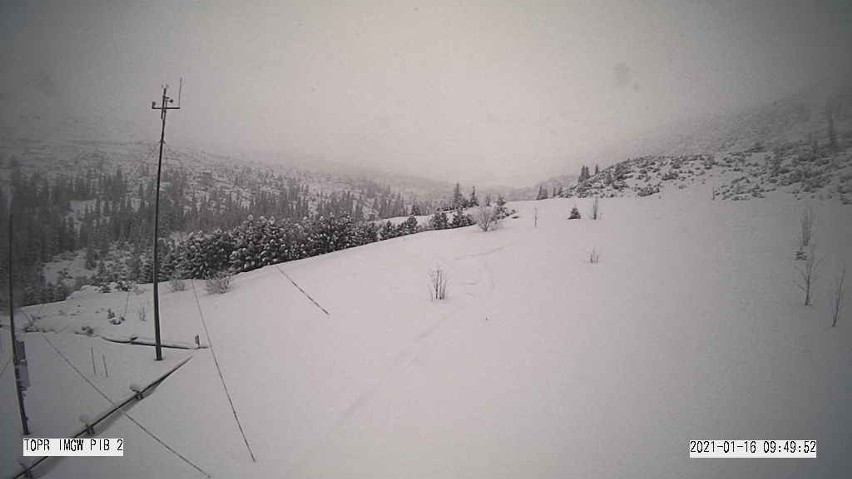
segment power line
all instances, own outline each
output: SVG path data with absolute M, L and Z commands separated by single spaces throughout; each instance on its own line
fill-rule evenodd
M 133 417 L 127 411 L 118 411 L 122 414 L 158 443 L 208 478 L 212 476 L 167 444 L 160 438 L 154 434 Z M 42 332 L 41 336 L 62 359 L 87 383 L 101 396 L 113 406 L 117 405 L 74 365 L 70 361 Z
M 151 147 L 140 162 L 136 165 L 136 169 L 133 172 L 131 176 L 138 176 L 143 166 L 146 166 L 149 159 L 153 158 L 153 153 L 157 150 L 158 146 L 159 146 L 157 142 L 154 142 Z
M 274 265 L 278 271 L 287 279 L 305 296 L 318 308 L 324 313 L 328 316 L 331 314 L 323 307 L 312 297 L 303 289 L 288 275 L 282 270 L 278 264 Z
M 238 416 L 228 388 L 225 382 L 211 338 L 204 317 L 198 298 L 196 289 L 194 285 L 194 280 L 189 280 L 192 286 L 195 299 L 203 327 L 216 368 L 232 411 L 234 417 L 249 453 L 253 462 L 257 462 Z

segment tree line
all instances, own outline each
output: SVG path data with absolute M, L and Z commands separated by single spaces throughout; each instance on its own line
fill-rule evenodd
M 151 263 L 150 253 L 153 230 L 156 184 L 154 178 L 129 175 L 119 167 L 112 170 L 96 169 L 47 175 L 40 172 L 25 173 L 18 164 L 12 166 L 8 185 L 0 186 L 0 246 L 3 250 L 0 266 L 3 308 L 8 307 L 8 224 L 10 208 L 14 216 L 13 230 L 15 305 L 23 305 L 62 300 L 69 292 L 67 285 L 47 283 L 42 273 L 42 265 L 64 252 L 85 251 L 85 267 L 96 272 L 96 280 L 121 277 L 135 280 L 144 276 Z M 316 218 L 347 217 L 356 223 L 370 219 L 402 216 L 419 207 L 388 187 L 369 181 L 360 182 L 358 189 L 333 192 L 313 191 L 308 185 L 290 177 L 255 174 L 250 182 L 247 174 L 239 174 L 229 182 L 216 182 L 208 171 L 194 176 L 184 169 L 165 169 L 160 194 L 160 235 L 170 244 L 169 238 L 192 231 L 201 232 L 236 228 L 252 215 L 307 224 Z M 110 252 L 118 249 L 126 252 L 127 260 L 121 271 L 109 271 L 113 265 L 104 264 Z

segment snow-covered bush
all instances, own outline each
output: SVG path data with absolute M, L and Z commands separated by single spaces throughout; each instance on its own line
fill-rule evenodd
M 236 248 L 237 242 L 232 233 L 220 230 L 216 230 L 208 234 L 194 233 L 189 235 L 185 241 L 177 247 L 176 256 L 176 269 L 185 273 L 188 278 L 205 278 L 217 272 L 229 269 L 231 262 L 231 255 Z
M 170 287 L 173 292 L 185 291 L 186 285 L 185 280 L 177 277 L 172 277 L 169 281 Z
M 485 232 L 486 232 L 500 226 L 501 219 L 497 214 L 497 208 L 482 205 L 477 207 L 474 213 L 474 219 L 479 227 Z
M 430 225 L 432 229 L 438 230 L 445 229 L 449 227 L 449 222 L 446 213 L 441 209 L 437 209 L 430 219 Z
M 375 242 L 379 240 L 379 228 L 374 222 L 363 222 L 357 224 L 355 228 L 353 243 L 353 246 L 359 246 Z
M 465 213 L 463 208 L 459 206 L 456 208 L 455 213 L 451 222 L 450 225 L 451 228 L 456 228 L 469 226 L 473 224 L 473 220 L 470 216 Z
M 568 220 L 578 219 L 582 219 L 579 211 L 576 205 L 572 207 Z
M 418 224 L 417 220 L 414 215 L 410 215 L 399 227 L 400 235 L 404 235 L 416 233 L 417 231 Z
M 219 272 L 210 276 L 205 282 L 205 287 L 208 294 L 224 294 L 230 290 L 231 278 L 231 274 L 227 272 Z
M 649 185 L 639 189 L 637 192 L 637 196 L 644 197 L 652 195 L 660 192 L 660 185 Z M 714 190 L 714 200 L 715 198 L 715 188 Z
M 496 202 L 497 207 L 496 210 L 496 214 L 499 219 L 505 218 L 510 215 L 510 214 L 506 207 L 506 201 L 503 195 L 499 195 Z
M 388 220 L 387 222 L 383 224 L 381 230 L 379 231 L 379 235 L 381 240 L 385 240 L 393 238 L 399 236 L 398 229 L 394 226 L 392 222 Z

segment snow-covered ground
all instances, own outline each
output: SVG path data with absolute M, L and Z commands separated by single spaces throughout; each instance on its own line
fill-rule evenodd
M 852 316 L 847 311 L 835 329 L 830 327 L 831 291 L 840 263 L 852 264 L 852 208 L 834 203 L 812 203 L 818 214 L 815 236 L 820 261 L 813 306 L 805 307 L 796 280 L 799 216 L 806 203 L 782 195 L 742 202 L 711 201 L 707 190 L 672 191 L 661 199 L 616 198 L 601 200 L 602 220 L 566 220 L 573 204 L 587 216 L 591 199 L 558 199 L 510 204 L 521 216 L 486 234 L 475 227 L 421 233 L 237 275 L 227 295 L 207 295 L 202 281 L 179 293 L 161 285 L 164 340 L 189 343 L 197 333 L 210 349 L 165 349 L 166 364 L 153 361 L 153 348 L 108 342 L 103 337 L 152 336 L 153 323 L 128 312 L 122 325 L 109 324 L 105 310 L 139 309 L 150 293 L 79 294 L 62 303 L 23 308 L 34 320 L 25 337 L 33 385 L 27 396 L 34 436 L 66 436 L 78 428 L 79 414 L 96 414 L 124 395 L 130 382 L 144 383 L 187 356 L 193 358 L 144 399 L 99 434 L 128 439 L 124 458 L 54 459 L 36 472 L 52 477 L 260 477 L 842 477 L 852 470 Z M 688 459 L 688 439 L 806 438 L 819 440 L 819 459 L 796 460 Z M 0 372 L 1 476 L 17 472 L 20 449 L 11 365 Z M 449 274 L 448 299 L 438 302 L 429 298 L 429 271 L 438 266 Z M 91 355 L 106 356 L 111 378 L 92 372 Z M 5 328 L 0 365 L 6 364 L 10 349 Z M 74 334 L 84 322 L 93 328 L 93 336 Z M 587 262 L 591 250 L 600 252 L 600 263 Z M 216 360 L 236 411 L 232 413 Z

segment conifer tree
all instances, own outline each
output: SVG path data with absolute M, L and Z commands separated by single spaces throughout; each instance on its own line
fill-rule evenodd
M 455 209 L 455 214 L 451 222 L 451 227 L 454 228 L 464 227 L 473 224 L 472 220 L 469 216 L 465 214 L 464 209 L 460 206 Z
M 439 230 L 449 228 L 448 219 L 446 214 L 442 209 L 437 209 L 430 219 L 430 226 L 434 229 Z
M 465 207 L 465 200 L 461 192 L 460 184 L 456 183 L 453 194 L 452 203 L 452 208 Z
M 479 206 L 479 202 L 477 197 L 476 194 L 475 186 L 474 186 L 471 193 L 470 198 L 467 205 L 468 207 L 472 207 Z
M 397 236 L 397 231 L 391 221 L 387 221 L 382 227 L 380 231 L 380 235 L 382 240 L 390 239 Z
M 418 224 L 416 218 L 412 215 L 407 218 L 405 222 L 400 225 L 400 234 L 404 235 L 416 233 Z
M 506 208 L 506 203 L 505 199 L 503 195 L 499 195 L 496 202 L 497 208 L 495 214 L 498 219 L 504 218 L 508 216 L 508 212 Z
M 581 216 L 577 206 L 574 206 L 571 211 L 568 219 L 581 219 Z

